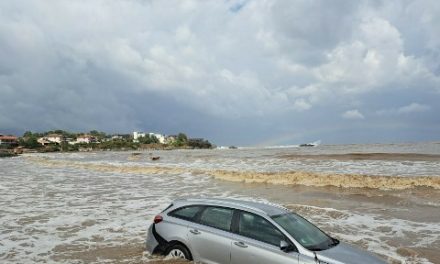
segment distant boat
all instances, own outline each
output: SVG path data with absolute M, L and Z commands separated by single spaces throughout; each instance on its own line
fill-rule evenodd
M 315 147 L 320 145 L 321 144 L 321 140 L 316 141 L 311 143 L 308 143 L 300 144 L 299 147 Z
M 150 160 L 155 161 L 160 159 L 160 156 L 154 156 L 150 158 L 152 159 Z
M 306 144 L 301 144 L 298 146 L 303 147 L 315 147 L 316 145 L 315 144 L 305 143 Z

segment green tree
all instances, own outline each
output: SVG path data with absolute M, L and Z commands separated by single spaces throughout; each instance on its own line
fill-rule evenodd
M 19 139 L 19 145 L 24 147 L 26 148 L 33 149 L 40 148 L 43 146 L 37 141 L 37 137 L 34 135 L 33 134 L 31 135 L 28 134 L 28 136 Z
M 177 140 L 183 142 L 183 143 L 187 143 L 188 139 L 187 135 L 183 133 L 179 133 L 177 137 Z
M 179 133 L 177 136 L 176 140 L 173 143 L 173 145 L 179 147 L 186 146 L 188 143 L 188 137 L 183 133 Z
M 66 142 L 61 142 L 60 147 L 61 151 L 68 151 L 69 149 L 69 144 Z
M 205 149 L 211 148 L 213 147 L 211 143 L 207 140 L 201 138 L 199 139 L 189 139 L 188 142 L 188 146 L 192 148 Z
M 159 141 L 157 137 L 153 135 L 146 135 L 146 136 L 138 138 L 139 143 L 144 144 L 148 144 L 159 143 Z
M 93 136 L 94 136 L 99 139 L 102 139 L 106 137 L 106 133 L 104 132 L 100 132 L 96 130 L 92 130 L 88 133 Z
M 150 135 L 150 138 L 151 142 L 156 144 L 159 143 L 159 139 L 154 135 Z
M 26 131 L 23 135 L 23 137 L 32 137 L 33 135 L 34 134 L 30 131 Z

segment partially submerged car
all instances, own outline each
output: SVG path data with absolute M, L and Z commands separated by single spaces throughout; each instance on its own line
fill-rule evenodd
M 328 235 L 302 217 L 280 206 L 270 204 L 228 199 L 199 198 L 177 200 L 154 218 L 154 222 L 149 228 L 146 244 L 147 250 L 154 254 L 161 254 L 175 258 L 182 258 L 204 263 L 235 264 L 254 263 L 266 264 L 285 263 L 306 264 L 324 263 L 333 264 L 358 264 L 362 263 L 371 264 L 387 263 L 371 254 L 344 243 Z

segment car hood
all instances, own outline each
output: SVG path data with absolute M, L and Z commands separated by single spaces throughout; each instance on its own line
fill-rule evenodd
M 375 264 L 386 264 L 386 262 L 371 254 L 365 251 L 356 248 L 347 244 L 341 242 L 336 246 L 331 248 L 323 251 L 317 251 L 316 253 L 319 259 L 323 261 L 337 261 L 337 263 L 352 264 L 364 263 Z

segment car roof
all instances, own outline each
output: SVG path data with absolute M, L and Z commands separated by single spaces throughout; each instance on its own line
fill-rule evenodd
M 258 202 L 246 200 L 233 199 L 219 198 L 185 198 L 174 201 L 174 204 L 177 205 L 181 204 L 184 205 L 198 204 L 209 205 L 223 206 L 230 207 L 247 211 L 252 211 L 257 212 L 271 216 L 276 215 L 288 213 L 288 209 L 276 204 L 269 203 L 263 202 Z

